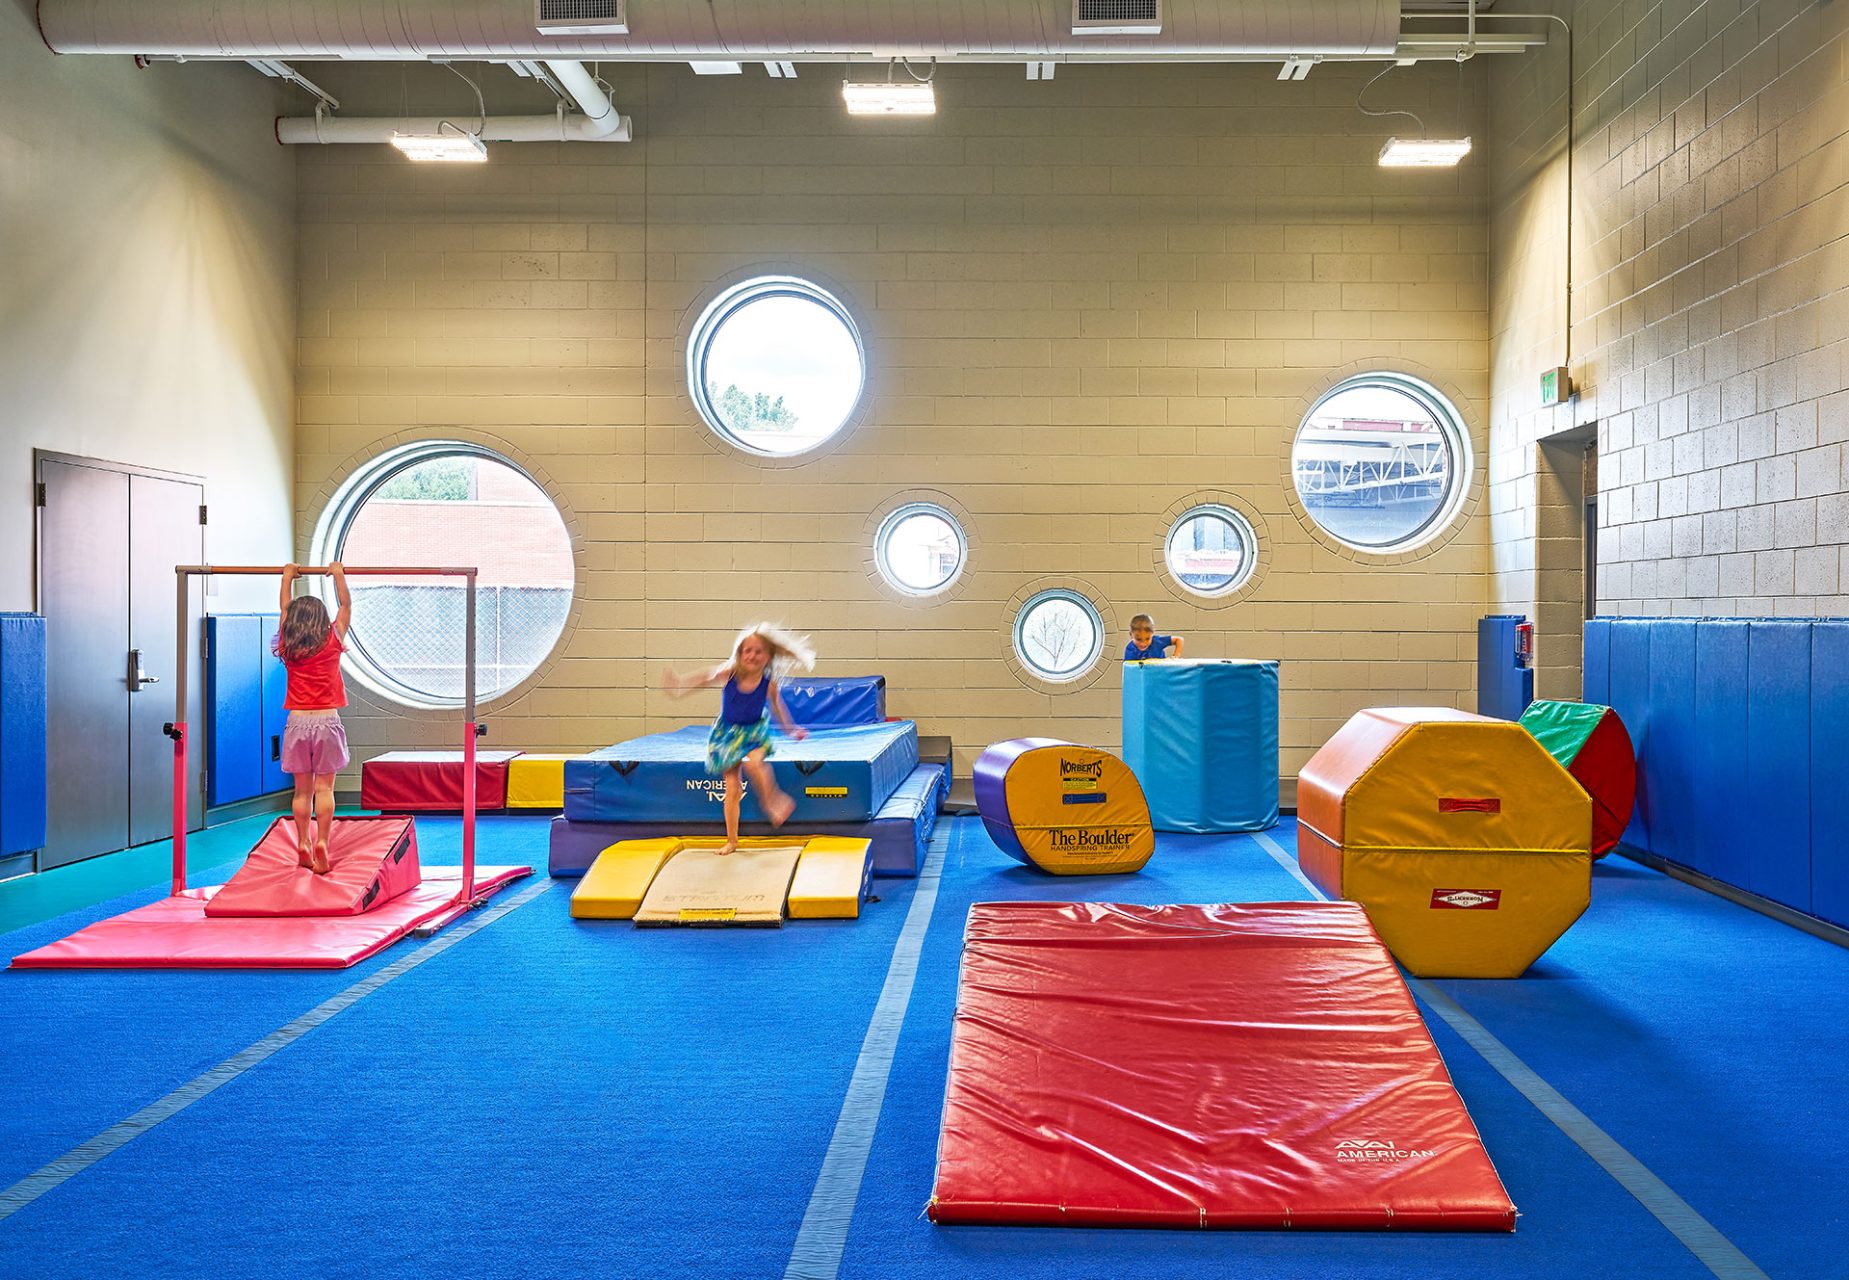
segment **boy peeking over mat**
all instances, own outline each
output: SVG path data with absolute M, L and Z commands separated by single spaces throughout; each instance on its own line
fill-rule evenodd
M 1156 635 L 1152 617 L 1147 614 L 1138 614 L 1130 621 L 1131 641 L 1125 645 L 1124 660 L 1131 661 L 1158 659 L 1169 657 L 1179 658 L 1183 655 L 1184 638 L 1177 635 Z

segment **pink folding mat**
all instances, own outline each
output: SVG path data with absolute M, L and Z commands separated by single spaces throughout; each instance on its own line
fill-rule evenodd
M 330 872 L 320 876 L 299 866 L 295 822 L 280 816 L 250 854 L 244 866 L 205 904 L 206 916 L 288 917 L 357 915 L 396 899 L 416 887 L 421 879 L 414 822 L 407 816 L 389 817 L 335 817 L 329 840 Z
M 348 967 L 372 955 L 421 926 L 451 916 L 461 883 L 461 867 L 425 868 L 421 884 L 359 915 L 283 916 L 228 916 L 208 914 L 207 907 L 223 887 L 196 888 L 89 926 L 65 938 L 13 959 L 14 968 L 191 968 L 336 969 Z M 486 898 L 532 872 L 527 866 L 479 866 L 475 871 L 474 898 Z

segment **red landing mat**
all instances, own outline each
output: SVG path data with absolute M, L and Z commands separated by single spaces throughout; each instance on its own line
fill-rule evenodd
M 299 865 L 296 828 L 291 818 L 279 817 L 252 851 L 243 867 L 204 905 L 207 916 L 323 916 L 356 915 L 383 905 L 418 886 L 420 874 L 414 823 L 410 817 L 334 818 L 329 843 L 330 871 L 319 876 Z
M 346 968 L 372 955 L 424 923 L 441 918 L 460 887 L 460 867 L 425 868 L 422 883 L 405 894 L 360 916 L 282 917 L 209 917 L 204 909 L 218 887 L 193 890 L 93 924 L 57 942 L 14 958 L 14 968 Z M 477 866 L 475 888 L 484 898 L 532 872 L 529 867 Z
M 1013 902 L 974 905 L 966 930 L 931 1217 L 941 1223 L 1129 1226 L 1512 1231 L 1516 1214 L 1393 962 L 1358 905 L 1346 902 L 1186 906 Z
M 461 751 L 403 751 L 386 753 L 365 762 L 362 767 L 361 804 L 364 808 L 391 811 L 457 811 L 463 808 L 464 763 Z M 507 762 L 521 753 L 514 751 L 478 751 L 476 757 L 477 808 L 483 811 L 505 807 Z

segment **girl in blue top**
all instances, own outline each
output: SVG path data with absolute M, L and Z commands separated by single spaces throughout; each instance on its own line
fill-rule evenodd
M 741 796 L 741 770 L 749 773 L 752 784 L 758 789 L 763 809 L 774 826 L 781 826 L 792 813 L 796 802 L 778 788 L 766 760 L 772 753 L 770 721 L 773 710 L 782 729 L 798 742 L 808 735 L 791 721 L 778 690 L 778 675 L 792 667 L 813 668 L 814 656 L 805 638 L 796 637 L 768 624 L 758 624 L 738 634 L 730 660 L 705 672 L 682 676 L 670 670 L 664 673 L 664 685 L 676 698 L 694 689 L 723 685 L 721 710 L 710 731 L 707 747 L 707 770 L 725 777 L 724 804 L 727 840 L 718 853 L 729 854 L 738 848 Z

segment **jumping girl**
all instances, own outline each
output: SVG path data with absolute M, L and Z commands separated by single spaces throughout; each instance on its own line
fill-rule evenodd
M 298 837 L 298 861 L 318 875 L 330 871 L 329 838 L 335 808 L 334 791 L 335 776 L 351 760 L 338 710 L 347 703 L 339 662 L 350 623 L 351 598 L 341 563 L 329 565 L 339 606 L 331 622 L 323 601 L 313 594 L 292 599 L 292 588 L 302 568 L 294 563 L 284 569 L 280 594 L 281 622 L 271 649 L 288 671 L 285 707 L 289 713 L 281 744 L 281 767 L 295 779 L 292 809 Z M 315 839 L 308 837 L 311 813 L 315 823 Z
M 727 839 L 719 854 L 731 854 L 738 846 L 741 797 L 741 767 L 757 789 L 763 809 L 773 825 L 781 826 L 792 813 L 796 802 L 778 788 L 765 759 L 772 754 L 770 721 L 773 711 L 783 730 L 798 742 L 808 735 L 791 721 L 777 685 L 781 675 L 794 666 L 812 670 L 815 658 L 806 641 L 767 624 L 758 624 L 738 634 L 730 660 L 704 672 L 683 676 L 671 671 L 664 672 L 664 687 L 676 698 L 695 689 L 723 684 L 722 707 L 709 736 L 706 755 L 708 773 L 724 774 L 724 805 Z

